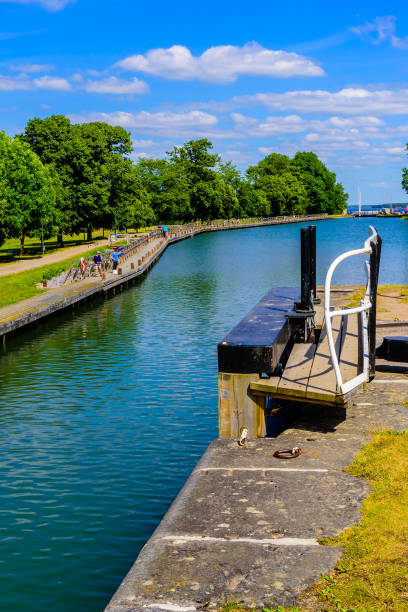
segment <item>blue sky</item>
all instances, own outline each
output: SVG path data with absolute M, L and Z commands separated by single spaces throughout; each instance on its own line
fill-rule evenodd
M 186 1 L 141 3 L 129 0 L 0 0 L 0 128 L 11 134 L 22 132 L 28 119 L 63 113 L 75 121 L 103 120 L 130 129 L 135 148 L 134 156 L 158 156 L 191 138 L 210 137 L 217 152 L 243 170 L 272 151 L 293 155 L 297 151 L 313 150 L 337 174 L 355 204 L 359 182 L 364 203 L 408 200 L 400 185 L 402 167 L 408 165 L 405 147 L 408 140 L 408 9 L 403 1 L 385 5 L 379 2 L 344 3 L 312 2 L 209 1 L 198 4 Z

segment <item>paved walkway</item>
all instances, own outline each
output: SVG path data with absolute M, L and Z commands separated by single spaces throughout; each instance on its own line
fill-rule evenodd
M 39 258 L 33 259 L 23 260 L 13 263 L 7 264 L 0 266 L 0 276 L 4 276 L 21 272 L 37 268 L 45 265 L 59 262 L 70 258 L 77 254 L 79 254 L 99 247 L 109 245 L 109 239 L 104 239 L 91 244 L 68 248 Z
M 91 277 L 86 279 L 56 288 L 50 289 L 46 289 L 40 294 L 28 299 L 0 308 L 0 326 L 5 323 L 9 323 L 22 316 L 26 317 L 37 313 L 43 309 L 52 311 L 57 304 L 62 303 L 73 297 L 83 293 L 87 293 L 91 294 L 97 291 L 104 286 L 109 286 L 115 280 L 121 280 L 120 276 L 111 273 L 107 273 L 105 282 L 98 276 Z M 136 252 L 132 258 L 120 265 L 123 272 L 123 276 L 131 272 L 131 263 L 135 263 L 135 271 L 139 268 L 136 262 L 157 246 L 162 238 L 157 238 L 141 246 Z M 153 254 L 140 267 L 144 267 L 157 254 Z

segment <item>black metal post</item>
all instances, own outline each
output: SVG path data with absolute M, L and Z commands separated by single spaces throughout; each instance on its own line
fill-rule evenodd
M 306 311 L 310 310 L 311 300 L 310 301 L 311 291 L 311 235 L 310 228 L 301 228 L 301 301 L 299 306 L 299 310 Z
M 368 319 L 369 368 L 369 374 L 370 378 L 375 377 L 375 364 L 376 342 L 376 317 L 377 291 L 380 261 L 382 240 L 378 233 L 376 239 L 371 241 L 372 253 L 371 253 L 369 262 L 370 268 L 370 301 L 372 306 L 369 312 Z
M 313 299 L 314 303 L 319 303 L 320 299 L 317 298 L 316 279 L 316 226 L 312 225 L 308 227 L 310 235 L 310 263 L 311 285 L 311 292 Z

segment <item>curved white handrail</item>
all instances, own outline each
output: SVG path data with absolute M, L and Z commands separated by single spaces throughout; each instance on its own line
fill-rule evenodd
M 368 255 L 372 253 L 371 242 L 377 237 L 377 233 L 374 227 L 370 225 L 371 234 L 366 240 L 363 248 L 352 250 L 342 254 L 333 261 L 328 270 L 325 282 L 325 303 L 324 307 L 325 321 L 329 345 L 332 364 L 335 371 L 338 392 L 345 393 L 367 379 L 368 369 L 368 361 L 366 357 L 366 350 L 364 350 L 364 362 L 363 373 L 344 384 L 342 378 L 334 343 L 331 319 L 337 316 L 345 316 L 356 313 L 368 311 L 372 306 L 369 298 L 371 281 L 370 274 L 370 267 L 367 261 L 365 266 L 367 275 L 367 282 L 365 294 L 360 306 L 355 308 L 339 310 L 331 310 L 330 301 L 330 292 L 331 282 L 334 271 L 338 265 L 346 259 L 354 256 L 367 254 Z M 364 318 L 363 331 L 363 346 L 367 347 L 367 328 L 365 319 Z

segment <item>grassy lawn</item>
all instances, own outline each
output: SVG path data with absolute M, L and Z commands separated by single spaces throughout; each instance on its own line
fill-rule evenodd
M 314 611 L 371 612 L 408 611 L 408 431 L 402 432 L 381 432 L 374 434 L 372 441 L 365 447 L 346 471 L 354 476 L 367 478 L 373 491 L 363 504 L 362 519 L 360 524 L 347 530 L 335 538 L 320 542 L 328 545 L 339 545 L 344 547 L 345 552 L 336 569 L 331 575 L 323 578 L 312 590 L 312 596 L 304 599 L 300 609 Z
M 379 285 L 378 288 L 377 293 L 379 297 L 385 297 L 390 294 L 395 295 L 402 298 L 403 303 L 408 303 L 408 285 Z M 355 307 L 360 305 L 360 300 L 363 299 L 365 292 L 365 287 L 361 286 L 356 288 L 356 292 L 347 298 L 347 302 L 346 306 L 349 308 Z
M 11 239 L 6 241 L 0 248 L 0 265 L 17 261 L 42 257 L 41 243 L 40 239 L 27 237 L 25 241 L 25 254 L 21 257 L 19 256 L 20 242 L 18 239 Z M 57 241 L 56 237 L 45 240 L 46 251 L 45 255 L 60 251 L 66 248 L 89 244 L 94 241 L 103 239 L 102 230 L 97 230 L 93 232 L 91 242 L 84 241 L 84 235 L 80 234 L 64 237 L 64 245 L 63 249 L 57 247 Z M 109 238 L 109 233 L 105 230 L 105 238 Z
M 45 265 L 28 271 L 16 274 L 12 274 L 0 277 L 0 307 L 6 306 L 13 303 L 29 298 L 44 291 L 35 287 L 45 279 L 50 279 L 68 269 L 72 263 L 79 260 L 81 256 L 88 257 L 96 253 L 97 249 L 103 252 L 107 248 L 98 247 L 54 264 Z
M 23 260 L 42 258 L 41 239 L 27 237 L 25 241 L 25 254 L 21 257 L 19 256 L 20 242 L 18 239 L 13 239 L 7 240 L 4 244 L 0 246 L 0 266 L 9 263 Z M 78 234 L 70 236 L 64 236 L 64 248 L 57 248 L 57 238 L 55 237 L 45 240 L 46 249 L 45 256 L 72 247 L 90 244 L 98 240 L 109 239 L 110 230 L 105 230 L 103 235 L 103 230 L 99 229 L 92 232 L 92 241 L 88 241 L 84 240 L 84 234 Z M 146 231 L 151 231 L 151 228 L 142 228 L 137 230 L 133 229 L 128 230 L 128 233 L 140 233 Z

